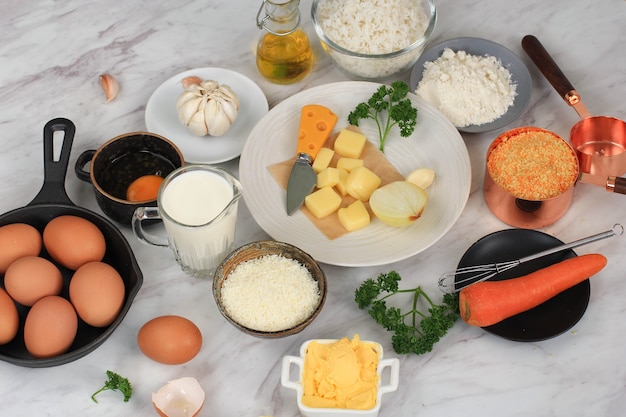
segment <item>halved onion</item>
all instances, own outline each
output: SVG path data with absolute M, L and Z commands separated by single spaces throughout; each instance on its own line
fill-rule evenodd
M 205 399 L 205 393 L 197 380 L 191 377 L 185 377 L 170 381 L 156 392 L 152 394 L 152 403 L 158 414 L 162 417 L 193 417 L 197 415 L 202 407 Z
M 414 223 L 422 214 L 428 200 L 428 196 L 424 190 L 418 186 L 408 181 L 395 181 L 379 188 L 374 191 L 369 200 L 370 207 L 378 219 L 391 226 L 398 227 L 404 227 Z

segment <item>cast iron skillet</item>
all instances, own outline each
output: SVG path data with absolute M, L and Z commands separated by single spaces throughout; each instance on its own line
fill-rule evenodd
M 18 222 L 30 224 L 42 232 L 46 224 L 52 219 L 61 215 L 70 215 L 83 217 L 96 225 L 105 236 L 107 250 L 103 261 L 114 267 L 122 276 L 126 288 L 125 301 L 121 312 L 112 324 L 103 328 L 96 328 L 88 325 L 80 320 L 76 337 L 68 352 L 52 358 L 36 359 L 27 352 L 23 340 L 23 325 L 29 308 L 16 303 L 20 318 L 20 330 L 17 335 L 10 343 L 0 346 L 0 360 L 27 367 L 48 367 L 60 365 L 79 359 L 99 347 L 112 333 L 123 320 L 143 282 L 143 276 L 128 242 L 114 224 L 100 215 L 83 208 L 75 206 L 69 198 L 65 189 L 65 179 L 76 126 L 70 120 L 58 118 L 50 121 L 44 126 L 44 183 L 38 194 L 27 206 L 10 211 L 0 216 L 0 226 Z M 63 139 L 59 159 L 55 160 L 54 152 L 55 132 L 63 132 Z M 67 297 L 69 281 L 73 271 L 60 267 L 64 281 L 62 296 Z M 44 248 L 40 256 L 50 259 Z

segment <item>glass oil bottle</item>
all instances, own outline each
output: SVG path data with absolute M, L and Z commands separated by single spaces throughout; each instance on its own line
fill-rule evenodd
M 262 76 L 272 82 L 279 84 L 289 84 L 302 80 L 312 69 L 313 57 L 310 42 L 308 37 L 300 25 L 299 0 L 264 0 L 257 15 L 257 26 L 265 32 L 258 41 L 256 59 L 257 67 Z M 265 17 L 261 16 L 265 9 Z

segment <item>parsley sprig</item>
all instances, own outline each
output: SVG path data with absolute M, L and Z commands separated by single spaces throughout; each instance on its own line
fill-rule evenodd
M 128 379 L 121 376 L 114 372 L 107 370 L 106 373 L 109 379 L 105 382 L 104 386 L 94 393 L 91 397 L 94 402 L 98 402 L 95 397 L 101 392 L 107 390 L 116 390 L 121 392 L 124 397 L 123 401 L 128 402 L 132 395 L 133 390 L 131 384 Z
M 395 81 L 390 86 L 382 85 L 378 88 L 367 102 L 359 103 L 353 111 L 348 116 L 348 121 L 351 125 L 358 126 L 361 119 L 373 119 L 376 123 L 379 135 L 379 149 L 384 152 L 385 143 L 388 135 L 392 128 L 397 125 L 399 127 L 401 137 L 408 137 L 413 133 L 417 120 L 417 109 L 413 107 L 411 102 L 407 95 L 409 91 L 409 86 L 403 81 Z
M 392 345 L 395 352 L 399 354 L 406 354 L 410 353 L 423 354 L 431 351 L 433 347 L 447 332 L 454 324 L 459 317 L 458 308 L 458 296 L 450 294 L 445 294 L 440 305 L 435 304 L 429 296 L 419 286 L 411 289 L 399 289 L 400 276 L 395 270 L 385 274 L 381 274 L 375 279 L 370 278 L 364 281 L 355 292 L 355 301 L 360 309 L 366 309 L 372 318 L 386 329 L 393 332 L 392 339 Z M 413 294 L 412 305 L 410 310 L 403 312 L 400 308 L 387 306 L 386 301 L 389 297 L 404 293 Z M 426 304 L 427 313 L 419 310 L 420 304 Z

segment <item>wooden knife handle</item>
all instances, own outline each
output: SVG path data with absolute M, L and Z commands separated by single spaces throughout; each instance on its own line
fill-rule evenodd
M 573 86 L 541 43 L 534 35 L 526 35 L 522 40 L 522 47 L 545 77 L 560 95 L 563 98 L 569 103 L 568 98 L 573 90 L 575 90 Z
M 611 191 L 616 192 L 614 193 L 626 194 L 626 178 L 620 177 L 609 177 L 608 186 L 607 188 Z

